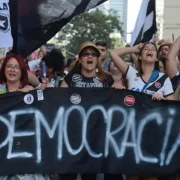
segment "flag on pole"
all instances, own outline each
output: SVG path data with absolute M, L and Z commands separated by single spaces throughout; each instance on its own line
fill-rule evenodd
M 134 30 L 132 34 L 131 41 L 131 46 L 133 46 L 137 44 L 142 42 L 142 43 L 150 41 L 154 41 L 154 36 L 157 30 L 156 23 L 156 9 L 155 0 L 142 0 L 142 2 L 139 13 L 137 19 L 136 24 Z
M 17 53 L 23 57 L 27 57 L 31 53 L 49 40 L 66 24 L 75 16 L 89 10 L 90 9 L 96 7 L 107 0 L 9 0 L 10 8 L 11 22 L 12 34 L 14 42 L 13 43 L 13 48 L 12 52 Z

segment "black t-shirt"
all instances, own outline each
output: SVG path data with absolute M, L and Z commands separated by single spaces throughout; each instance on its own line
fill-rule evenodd
M 97 76 L 89 78 L 86 77 L 82 75 L 81 71 L 79 70 L 77 71 L 73 71 L 68 74 L 64 79 L 66 83 L 69 87 L 88 88 L 97 88 L 110 87 L 112 86 L 114 82 L 112 78 L 111 77 L 109 78 L 110 77 L 106 78 L 105 76 L 104 82 L 100 82 L 100 80 Z
M 178 74 L 174 77 L 171 79 L 172 85 L 173 85 L 173 89 L 176 90 L 176 89 L 180 83 L 180 71 L 179 74 Z

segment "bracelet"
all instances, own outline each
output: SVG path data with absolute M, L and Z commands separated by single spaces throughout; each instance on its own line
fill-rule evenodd
M 35 89 L 39 90 L 37 89 L 41 89 L 41 83 L 38 83 L 40 84 L 36 87 L 35 88 Z

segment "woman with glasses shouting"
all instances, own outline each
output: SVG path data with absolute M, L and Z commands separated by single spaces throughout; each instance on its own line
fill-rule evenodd
M 0 94 L 6 93 L 9 92 L 13 92 L 18 91 L 27 92 L 34 89 L 33 87 L 28 85 L 28 76 L 25 62 L 24 61 L 20 56 L 14 54 L 7 56 L 4 60 L 0 73 Z

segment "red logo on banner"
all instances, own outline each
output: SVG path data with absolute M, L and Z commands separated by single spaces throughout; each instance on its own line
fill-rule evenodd
M 156 88 L 160 89 L 161 87 L 161 83 L 157 82 L 156 81 L 155 86 Z
M 125 105 L 129 106 L 133 106 L 135 102 L 135 98 L 133 96 L 129 95 L 125 97 L 124 100 Z

